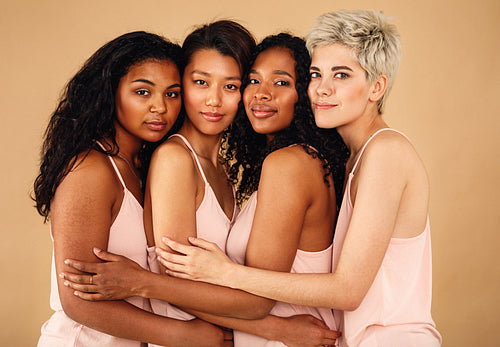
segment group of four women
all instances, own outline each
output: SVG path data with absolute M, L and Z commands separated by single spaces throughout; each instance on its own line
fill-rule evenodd
M 306 41 L 284 33 L 265 38 L 258 46 L 247 29 L 232 21 L 219 21 L 200 27 L 187 36 L 181 48 L 152 33 L 134 32 L 117 37 L 98 50 L 69 83 L 46 131 L 40 174 L 35 181 L 35 196 L 38 212 L 50 220 L 54 247 L 51 297 L 52 317 L 44 324 L 38 346 L 138 346 L 145 343 L 168 346 L 318 346 L 339 344 L 344 346 L 439 345 L 440 338 L 430 315 L 430 238 L 427 217 L 428 184 L 425 169 L 405 136 L 387 127 L 380 115 L 400 62 L 400 42 L 394 27 L 377 11 L 339 11 L 322 15 Z

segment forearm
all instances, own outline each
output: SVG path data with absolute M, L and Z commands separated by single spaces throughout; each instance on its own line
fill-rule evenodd
M 189 309 L 186 309 L 186 311 L 208 322 L 231 329 L 253 334 L 270 340 L 279 340 L 279 333 L 280 329 L 278 323 L 281 318 L 272 315 L 268 315 L 260 319 L 243 319 L 228 317 L 224 317 L 202 312 Z
M 113 301 L 91 302 L 81 300 L 75 297 L 75 300 L 68 300 L 63 304 L 63 308 L 66 314 L 72 319 L 79 323 L 107 334 L 126 339 L 134 340 L 164 345 L 181 345 L 180 340 L 178 344 L 174 343 L 184 336 L 189 336 L 187 331 L 182 332 L 188 328 L 182 322 L 152 314 L 130 304 L 124 301 Z
M 302 274 L 277 272 L 247 267 L 238 264 L 232 263 L 228 269 L 218 282 L 218 284 L 246 291 L 253 294 L 279 301 L 306 306 L 333 308 L 343 310 L 352 310 L 356 304 L 360 295 L 354 292 L 353 286 L 349 284 L 348 278 L 344 278 L 336 273 L 320 274 Z
M 145 273 L 138 280 L 141 284 L 136 294 L 143 297 L 157 299 L 165 301 L 177 306 L 207 313 L 215 315 L 246 319 L 257 319 L 266 316 L 274 305 L 274 301 L 238 290 L 205 283 L 180 279 L 149 272 Z

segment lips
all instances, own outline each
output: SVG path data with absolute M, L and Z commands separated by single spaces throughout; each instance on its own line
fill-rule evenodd
M 336 107 L 337 106 L 336 104 L 324 103 L 316 103 L 314 106 L 315 110 L 328 110 Z
M 215 112 L 201 112 L 202 117 L 207 120 L 210 121 L 215 122 L 220 120 L 223 118 L 223 114 Z
M 266 105 L 255 105 L 251 107 L 251 110 L 253 114 L 256 118 L 264 118 L 269 117 L 273 115 L 277 112 L 276 109 L 273 108 Z
M 160 121 L 148 121 L 150 122 L 146 122 L 146 126 L 151 130 L 156 131 L 162 131 L 166 128 L 167 124 L 167 123 Z

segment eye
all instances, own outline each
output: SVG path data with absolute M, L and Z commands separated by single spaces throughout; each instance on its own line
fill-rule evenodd
M 258 84 L 260 83 L 257 79 L 251 78 L 250 78 L 248 82 L 248 84 Z
M 195 80 L 194 81 L 195 84 L 203 85 L 203 86 L 207 85 L 207 82 L 203 80 L 199 79 Z
M 239 90 L 239 86 L 238 86 L 234 84 L 229 84 L 225 86 L 225 88 L 231 90 L 235 90 L 235 91 Z
M 322 75 L 318 72 L 310 72 L 310 75 L 311 79 L 316 78 L 320 78 L 321 76 Z
M 279 86 L 289 86 L 290 84 L 290 82 L 289 81 L 281 80 L 277 80 L 275 84 Z
M 138 89 L 140 90 L 136 90 L 135 93 L 139 95 L 144 96 L 150 95 L 150 92 L 148 90 L 144 89 Z
M 335 74 L 334 77 L 335 78 L 341 79 L 345 79 L 349 77 L 350 76 L 346 73 L 342 72 L 339 72 Z
M 165 95 L 169 98 L 175 98 L 179 97 L 180 93 L 181 92 L 173 91 L 169 91 L 171 92 L 167 92 Z

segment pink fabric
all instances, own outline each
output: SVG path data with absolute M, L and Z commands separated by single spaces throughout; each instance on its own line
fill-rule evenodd
M 226 248 L 228 256 L 237 263 L 244 264 L 247 244 L 249 239 L 257 202 L 257 192 L 254 192 L 242 209 L 229 235 Z M 331 273 L 332 244 L 327 249 L 317 252 L 309 252 L 298 250 L 291 269 L 291 273 Z M 282 302 L 277 302 L 269 314 L 277 316 L 285 317 L 302 314 L 309 314 L 324 321 L 330 328 L 335 329 L 335 324 L 331 310 L 324 308 L 317 308 L 295 305 Z M 286 346 L 278 341 L 271 341 L 258 336 L 238 331 L 234 331 L 234 346 L 239 347 L 280 346 Z
M 141 346 L 141 342 L 118 338 L 95 330 L 78 323 L 69 318 L 64 312 L 60 302 L 57 284 L 57 276 L 53 255 L 51 277 L 51 283 L 50 306 L 55 312 L 48 321 L 43 324 L 40 339 L 38 343 L 38 347 L 73 346 L 132 346 L 137 347 Z M 110 156 L 109 158 L 124 189 L 124 197 L 119 212 L 110 229 L 108 245 L 107 250 L 114 253 L 130 258 L 139 264 L 144 268 L 148 269 L 147 254 L 146 250 L 147 244 L 143 221 L 143 208 L 127 188 L 113 160 Z M 125 300 L 142 309 L 150 311 L 149 299 L 134 297 Z
M 204 197 L 196 212 L 196 217 L 197 237 L 216 243 L 224 252 L 226 248 L 226 242 L 229 231 L 238 213 L 238 209 L 235 200 L 232 219 L 228 218 L 219 204 L 216 196 L 205 175 L 202 167 L 197 156 L 192 147 L 186 138 L 179 134 L 174 134 L 173 136 L 181 138 L 186 145 L 193 154 L 200 173 L 204 181 L 205 185 Z M 182 320 L 190 320 L 196 317 L 172 305 L 160 300 L 151 300 L 153 312 L 160 315 Z M 159 266 L 154 249 L 148 249 L 150 270 L 159 274 Z
M 342 332 L 342 336 L 338 340 L 338 346 L 364 347 L 389 346 L 441 346 L 441 337 L 436 328 L 431 316 L 432 270 L 430 229 L 428 219 L 426 226 L 422 233 L 412 238 L 392 238 L 380 268 L 369 290 L 358 309 L 351 311 L 345 311 L 333 310 L 337 326 Z M 361 151 L 357 161 L 349 175 L 338 219 L 334 238 L 333 257 L 333 272 L 336 269 L 352 215 L 353 207 L 350 194 L 352 178 L 364 150 L 373 137 L 382 131 L 396 131 L 388 128 L 378 131 L 368 139 Z

